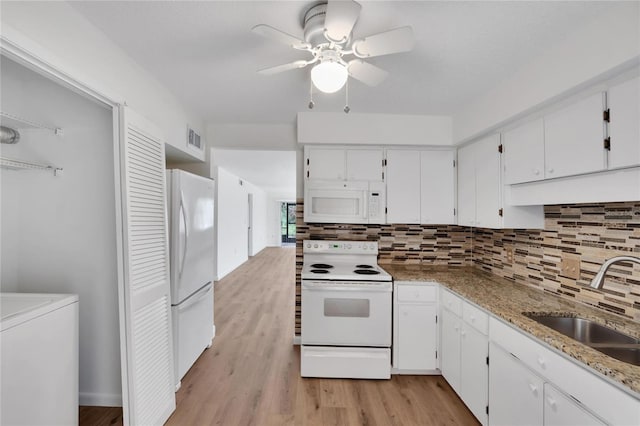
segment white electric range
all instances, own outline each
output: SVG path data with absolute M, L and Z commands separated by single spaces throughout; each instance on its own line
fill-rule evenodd
M 301 376 L 306 377 L 367 378 L 376 379 L 390 378 L 391 364 L 392 295 L 392 277 L 377 264 L 378 248 L 377 242 L 363 241 L 333 241 L 305 240 L 303 244 L 302 297 Z

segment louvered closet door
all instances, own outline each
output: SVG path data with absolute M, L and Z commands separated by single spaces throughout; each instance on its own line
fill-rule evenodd
M 121 196 L 122 200 L 124 284 L 121 293 L 121 344 L 124 350 L 122 360 L 124 420 L 131 425 L 162 425 L 175 409 L 171 319 L 170 314 L 170 291 L 165 189 L 165 159 L 164 146 L 157 128 L 126 107 L 120 107 Z

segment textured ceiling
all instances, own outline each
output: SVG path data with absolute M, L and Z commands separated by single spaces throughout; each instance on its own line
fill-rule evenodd
M 164 84 L 185 104 L 210 123 L 293 123 L 296 112 L 306 110 L 309 90 L 308 69 L 299 69 L 272 76 L 258 75 L 255 70 L 304 58 L 307 54 L 255 35 L 250 30 L 255 24 L 264 23 L 302 37 L 301 17 L 312 2 L 290 1 L 271 2 L 267 1 L 90 1 L 71 3 L 76 9 Z M 474 98 L 484 93 L 575 29 L 595 19 L 607 9 L 626 6 L 621 2 L 512 2 L 362 1 L 362 11 L 354 29 L 354 37 L 358 38 L 399 26 L 412 25 L 417 39 L 416 48 L 411 52 L 374 58 L 369 61 L 391 73 L 379 87 L 370 88 L 355 80 L 350 83 L 350 105 L 353 112 L 421 114 L 450 114 Z M 333 95 L 315 95 L 316 109 L 323 111 L 341 111 L 345 101 L 343 91 Z

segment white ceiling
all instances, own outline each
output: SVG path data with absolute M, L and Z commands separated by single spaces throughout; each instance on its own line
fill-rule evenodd
M 312 1 L 100 1 L 71 2 L 75 8 L 171 90 L 185 105 L 211 123 L 294 123 L 296 112 L 306 110 L 309 88 L 308 69 L 296 70 L 272 76 L 258 75 L 255 70 L 303 58 L 307 54 L 253 34 L 250 30 L 255 24 L 264 23 L 295 35 L 302 36 L 301 18 L 308 7 L 316 2 Z M 369 61 L 390 72 L 389 78 L 378 87 L 370 88 L 356 81 L 350 84 L 350 105 L 353 112 L 425 114 L 451 114 L 470 100 L 484 93 L 578 27 L 596 18 L 607 9 L 625 6 L 619 2 L 544 2 L 540 1 L 520 2 L 361 1 L 363 8 L 353 34 L 357 38 L 400 26 L 412 25 L 417 39 L 416 48 L 411 52 L 374 58 Z M 316 96 L 316 110 L 341 111 L 345 103 L 343 94 Z

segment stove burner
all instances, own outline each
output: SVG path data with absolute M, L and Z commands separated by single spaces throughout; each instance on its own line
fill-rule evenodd
M 380 272 L 375 270 L 369 269 L 357 269 L 353 271 L 355 272 L 353 273 L 364 275 L 375 275 L 380 274 Z
M 326 274 L 330 272 L 326 269 L 311 269 L 310 272 L 317 274 Z
M 333 268 L 333 265 L 321 263 L 316 263 L 311 265 L 311 268 L 322 269 L 329 269 Z
M 359 269 L 370 269 L 374 268 L 373 266 L 364 264 L 363 264 L 356 265 L 356 268 Z

